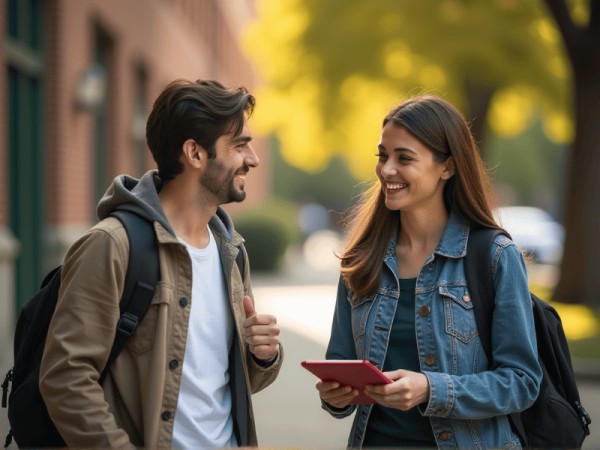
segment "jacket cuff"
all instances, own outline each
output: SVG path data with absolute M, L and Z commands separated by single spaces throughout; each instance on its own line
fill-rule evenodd
M 278 352 L 271 358 L 267 360 L 262 360 L 256 357 L 254 354 L 250 353 L 253 360 L 256 364 L 263 368 L 268 368 L 272 366 L 278 360 L 280 353 L 279 349 Z
M 349 405 L 342 408 L 338 408 L 333 406 L 321 399 L 321 405 L 324 410 L 331 414 L 334 418 L 338 418 L 340 419 L 348 416 L 352 414 L 356 408 L 356 405 Z
M 423 372 L 426 376 L 428 378 L 430 389 L 429 401 L 424 411 L 422 411 L 423 415 L 427 416 L 444 417 L 448 417 L 453 408 L 454 396 L 454 388 L 451 377 L 447 374 L 434 372 Z M 422 410 L 422 406 L 418 409 Z

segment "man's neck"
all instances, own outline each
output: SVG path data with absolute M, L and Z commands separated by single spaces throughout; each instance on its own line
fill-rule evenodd
M 195 189 L 191 186 L 186 186 L 186 184 L 176 179 L 164 184 L 159 195 L 162 207 L 169 223 L 175 232 L 176 235 L 194 247 L 203 248 L 207 246 L 209 242 L 209 237 L 207 226 L 210 220 L 217 211 L 217 205 L 206 203 L 206 196 L 202 196 L 197 187 Z

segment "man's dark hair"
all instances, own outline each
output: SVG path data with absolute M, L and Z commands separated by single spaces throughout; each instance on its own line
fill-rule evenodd
M 194 83 L 186 80 L 175 80 L 166 87 L 156 100 L 146 126 L 146 137 L 148 146 L 158 167 L 158 172 L 163 181 L 169 181 L 184 170 L 180 160 L 182 145 L 187 139 L 193 139 L 207 151 L 210 159 L 215 157 L 215 143 L 219 137 L 230 132 L 237 136 L 242 132 L 245 116 L 251 115 L 255 105 L 255 98 L 243 87 L 228 89 L 218 82 L 211 80 L 198 80 Z

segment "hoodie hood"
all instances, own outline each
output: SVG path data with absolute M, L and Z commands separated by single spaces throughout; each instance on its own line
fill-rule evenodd
M 129 210 L 152 222 L 158 222 L 175 237 L 175 234 L 169 223 L 163 210 L 158 194 L 162 187 L 162 182 L 156 170 L 151 170 L 143 175 L 139 180 L 127 175 L 120 175 L 116 177 L 97 206 L 98 219 L 102 220 L 109 216 L 113 210 Z M 216 214 L 210 221 L 210 225 L 213 230 L 230 240 L 236 235 L 231 219 L 223 209 L 219 207 Z

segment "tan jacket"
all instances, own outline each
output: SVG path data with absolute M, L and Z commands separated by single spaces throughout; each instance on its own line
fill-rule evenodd
M 74 244 L 65 258 L 58 304 L 50 326 L 40 373 L 40 388 L 50 415 L 68 446 L 75 448 L 90 447 L 123 448 L 132 446 L 154 448 L 171 447 L 174 416 L 177 404 L 189 319 L 191 292 L 191 263 L 185 247 L 158 222 L 154 223 L 159 249 L 161 278 L 149 309 L 140 325 L 112 366 L 103 387 L 96 382 L 107 361 L 119 315 L 119 301 L 123 289 L 129 251 L 125 230 L 116 218 L 106 218 Z M 247 263 L 243 280 L 235 260 L 242 239 L 236 232 L 230 241 L 213 228 L 224 269 L 237 335 L 242 336 L 245 316 L 242 299 L 245 292 L 252 297 Z M 283 357 L 282 350 L 272 365 L 265 369 L 256 363 L 244 343 L 241 348 L 245 392 L 256 393 L 276 379 Z M 247 417 L 248 445 L 257 445 L 251 399 L 247 394 L 247 410 L 241 414 Z

